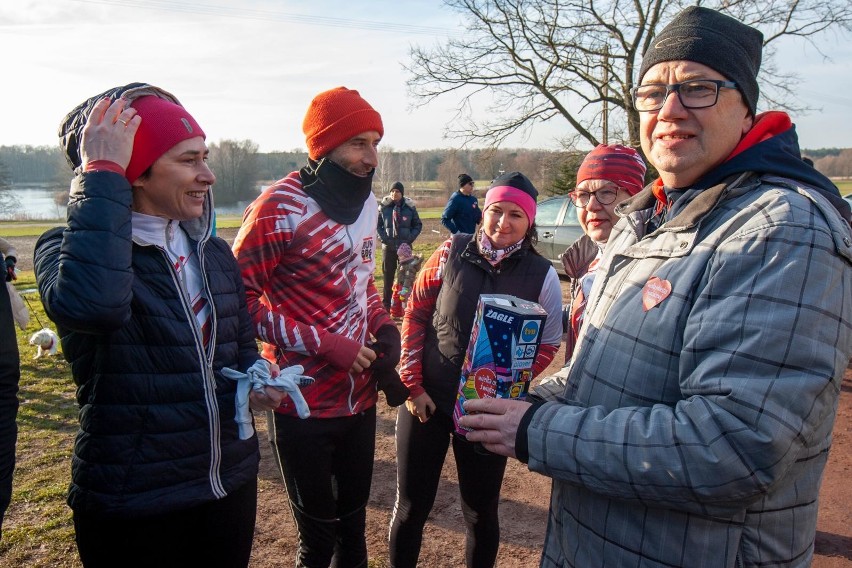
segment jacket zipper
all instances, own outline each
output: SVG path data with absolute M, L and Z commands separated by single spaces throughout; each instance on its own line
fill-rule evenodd
M 191 324 L 202 373 L 205 402 L 208 412 L 208 424 L 210 435 L 211 458 L 208 476 L 212 492 L 217 499 L 225 497 L 227 493 L 222 485 L 220 469 L 221 461 L 221 441 L 220 418 L 215 392 L 215 383 L 212 365 L 212 347 L 209 355 L 204 348 L 202 334 L 192 307 L 188 305 L 187 292 L 182 280 L 178 276 L 170 261 L 166 251 L 161 249 L 171 273 L 172 278 L 180 293 L 181 304 L 188 320 Z M 204 268 L 202 248 L 200 243 L 197 248 L 200 271 L 203 281 L 203 286 L 210 302 L 212 323 L 211 334 L 211 345 L 215 344 L 216 321 L 214 315 L 213 303 L 210 299 L 208 282 Z
M 355 291 L 347 275 L 345 278 L 349 291 L 349 304 L 346 311 L 345 329 L 348 331 L 350 328 L 350 322 L 351 310 L 354 299 Z M 355 379 L 350 369 L 347 373 L 348 379 L 349 377 L 350 388 L 347 399 L 350 414 L 355 414 L 355 404 L 353 404 L 353 400 L 355 385 Z M 345 226 L 345 232 L 349 245 L 350 254 L 355 253 L 353 241 L 348 226 Z

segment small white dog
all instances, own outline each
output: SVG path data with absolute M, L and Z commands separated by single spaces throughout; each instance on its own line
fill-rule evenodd
M 32 335 L 29 341 L 29 345 L 34 345 L 38 347 L 37 354 L 33 357 L 36 359 L 45 356 L 51 356 L 57 353 L 59 342 L 59 337 L 54 331 L 48 328 L 43 328 Z

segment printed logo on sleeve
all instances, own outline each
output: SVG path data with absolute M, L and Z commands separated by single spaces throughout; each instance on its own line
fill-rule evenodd
M 373 260 L 373 256 L 374 242 L 372 237 L 365 237 L 362 242 L 361 253 L 362 263 L 368 263 Z

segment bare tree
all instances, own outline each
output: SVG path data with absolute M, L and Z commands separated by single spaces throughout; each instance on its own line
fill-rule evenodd
M 848 178 L 852 176 L 852 149 L 845 149 L 833 154 L 827 155 L 815 161 L 816 168 L 827 176 Z
M 406 151 L 401 156 L 400 172 L 401 182 L 409 183 L 415 180 L 415 173 L 416 169 L 415 164 L 415 153 L 410 151 Z
M 8 168 L 4 162 L 0 159 L 0 215 L 5 217 L 10 216 L 20 211 L 21 204 L 11 191 L 11 181 Z
M 217 180 L 213 190 L 217 205 L 233 204 L 241 201 L 254 199 L 257 195 L 257 177 L 256 158 L 258 147 L 256 143 L 250 140 L 237 141 L 233 140 L 222 140 L 218 143 L 210 144 L 210 153 L 209 157 L 210 165 L 216 176 Z
M 392 184 L 399 179 L 399 156 L 390 145 L 384 145 L 380 147 L 378 154 L 378 165 L 374 177 L 374 188 L 378 190 L 380 196 L 388 193 Z
M 632 109 L 630 95 L 643 53 L 656 33 L 682 8 L 696 3 L 722 11 L 761 30 L 764 35 L 764 62 L 759 79 L 764 104 L 797 112 L 806 109 L 797 105 L 794 88 L 798 83 L 795 72 L 782 72 L 773 59 L 778 39 L 792 35 L 809 43 L 824 56 L 815 42 L 823 31 L 852 31 L 852 2 L 845 0 L 650 0 L 643 2 L 620 0 L 444 0 L 447 5 L 464 16 L 469 31 L 433 48 L 413 46 L 410 51 L 408 90 L 421 106 L 450 93 L 462 96 L 455 119 L 446 127 L 445 135 L 468 143 L 479 139 L 499 146 L 511 133 L 523 133 L 536 124 L 554 119 L 566 121 L 570 133 L 562 142 L 566 148 L 574 148 L 582 140 L 594 146 L 607 137 L 602 131 L 603 111 L 608 108 L 609 138 L 639 147 L 638 113 Z M 487 108 L 487 113 L 473 110 Z
M 450 151 L 446 155 L 438 167 L 438 181 L 442 183 L 446 191 L 447 197 L 451 196 L 453 192 L 459 188 L 458 181 L 458 176 L 464 172 L 462 163 L 456 152 Z

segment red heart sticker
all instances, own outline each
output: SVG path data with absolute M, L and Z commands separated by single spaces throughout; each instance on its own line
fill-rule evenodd
M 479 398 L 494 398 L 496 395 L 496 384 L 497 386 L 496 376 L 493 370 L 486 367 L 476 370 L 474 377 L 474 381 L 475 389 Z
M 671 294 L 672 287 L 670 282 L 656 277 L 651 277 L 646 283 L 643 289 L 642 299 L 644 311 L 647 311 L 658 305 Z

